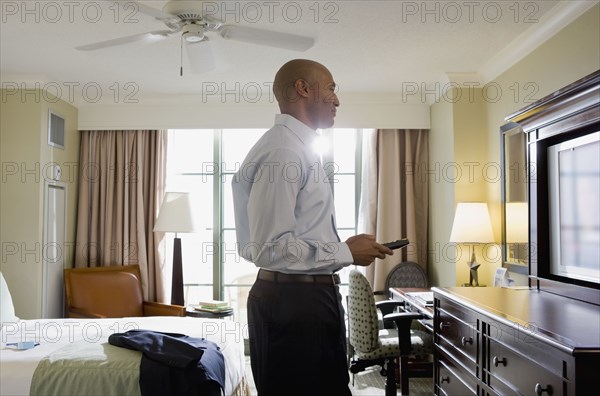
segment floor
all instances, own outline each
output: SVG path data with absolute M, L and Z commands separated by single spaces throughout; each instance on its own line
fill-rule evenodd
M 384 389 L 385 385 L 385 377 L 381 376 L 379 372 L 379 368 L 374 368 L 355 375 L 354 382 L 352 386 L 352 373 L 351 375 L 350 388 L 354 396 L 383 396 L 385 393 Z M 433 395 L 433 383 L 432 378 L 415 378 L 409 380 L 410 395 L 421 396 L 428 396 Z M 246 372 L 247 378 L 250 384 L 251 392 L 251 396 L 256 396 L 257 394 L 252 376 L 249 357 L 246 355 Z
M 385 393 L 385 377 L 381 376 L 378 367 L 355 375 L 353 387 L 352 385 L 352 373 L 351 376 L 351 389 L 354 396 L 383 396 Z M 428 396 L 433 395 L 433 378 L 414 378 L 409 380 L 409 385 L 410 395 L 421 396 Z M 397 395 L 400 395 L 399 390 Z

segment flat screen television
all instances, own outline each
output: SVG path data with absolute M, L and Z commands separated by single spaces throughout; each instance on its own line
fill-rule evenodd
M 559 279 L 565 278 L 589 283 L 600 284 L 600 132 L 593 132 L 585 135 L 573 138 L 551 145 L 547 148 L 549 201 L 550 275 Z
M 600 305 L 600 81 L 600 69 L 572 83 L 507 117 L 507 128 L 519 126 L 527 136 L 527 184 L 529 219 L 528 269 L 529 285 L 543 291 Z

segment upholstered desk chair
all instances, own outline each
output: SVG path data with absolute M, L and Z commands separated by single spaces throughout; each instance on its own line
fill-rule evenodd
M 64 278 L 67 308 L 67 316 L 73 318 L 106 318 L 152 316 L 185 316 L 185 307 L 152 302 L 143 301 L 140 270 L 138 265 L 98 267 L 64 269 Z
M 391 271 L 390 271 L 386 278 L 384 290 L 379 290 L 374 292 L 375 295 L 389 296 L 389 288 L 393 287 L 402 288 L 428 288 L 428 282 L 426 274 L 419 264 L 409 261 L 398 263 Z
M 409 359 L 428 359 L 432 349 L 432 336 L 425 332 L 411 329 L 412 320 L 422 318 L 421 314 L 414 312 L 400 312 L 384 315 L 384 323 L 391 322 L 395 323 L 396 329 L 379 329 L 377 309 L 372 289 L 367 279 L 357 269 L 350 272 L 349 281 L 348 309 L 349 341 L 353 347 L 354 355 L 350 362 L 350 371 L 354 374 L 362 371 L 371 366 L 378 365 L 382 367 L 381 373 L 387 377 L 385 395 L 389 396 L 396 395 L 396 383 L 400 382 L 403 395 L 408 394 Z M 402 302 L 389 300 L 377 304 L 402 306 Z M 400 379 L 396 378 L 397 374 L 395 361 L 398 357 L 400 361 Z
M 383 290 L 374 291 L 374 296 L 384 296 L 387 300 L 390 296 L 389 289 L 393 287 L 396 288 L 428 288 L 428 282 L 426 274 L 419 264 L 409 261 L 398 263 L 389 273 L 388 272 Z M 380 327 L 391 328 L 393 327 L 393 323 L 387 323 L 383 325 L 382 320 L 382 316 L 392 313 L 392 312 L 395 307 L 391 304 L 387 305 L 384 304 L 379 307 L 381 312 L 380 319 Z M 418 329 L 420 328 L 419 323 L 415 322 L 412 327 Z

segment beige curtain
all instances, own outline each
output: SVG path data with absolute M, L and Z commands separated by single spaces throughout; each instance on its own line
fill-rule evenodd
M 165 301 L 163 278 L 164 259 L 158 248 L 165 233 L 154 233 L 153 228 L 165 190 L 167 131 L 140 130 L 136 131 L 81 131 L 77 232 L 76 230 L 76 267 L 86 267 L 139 264 L 142 276 L 144 299 L 150 301 Z
M 375 290 L 384 290 L 385 280 L 390 270 L 397 264 L 403 261 L 414 261 L 427 271 L 428 201 L 427 169 L 428 165 L 428 130 L 407 130 L 385 129 L 365 131 L 363 138 L 363 183 L 359 223 L 359 229 L 364 232 L 376 235 L 378 241 L 387 242 L 402 238 L 408 238 L 411 244 L 383 260 L 377 259 L 373 265 L 367 267 L 366 274 Z

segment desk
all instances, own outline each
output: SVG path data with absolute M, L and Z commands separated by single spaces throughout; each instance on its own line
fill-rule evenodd
M 433 324 L 434 310 L 432 306 L 427 306 L 417 299 L 405 293 L 420 292 L 427 292 L 432 291 L 428 288 L 389 288 L 393 300 L 400 300 L 406 302 L 405 310 L 410 311 L 417 311 L 423 314 L 427 318 L 419 320 L 420 323 L 430 331 L 433 332 Z

